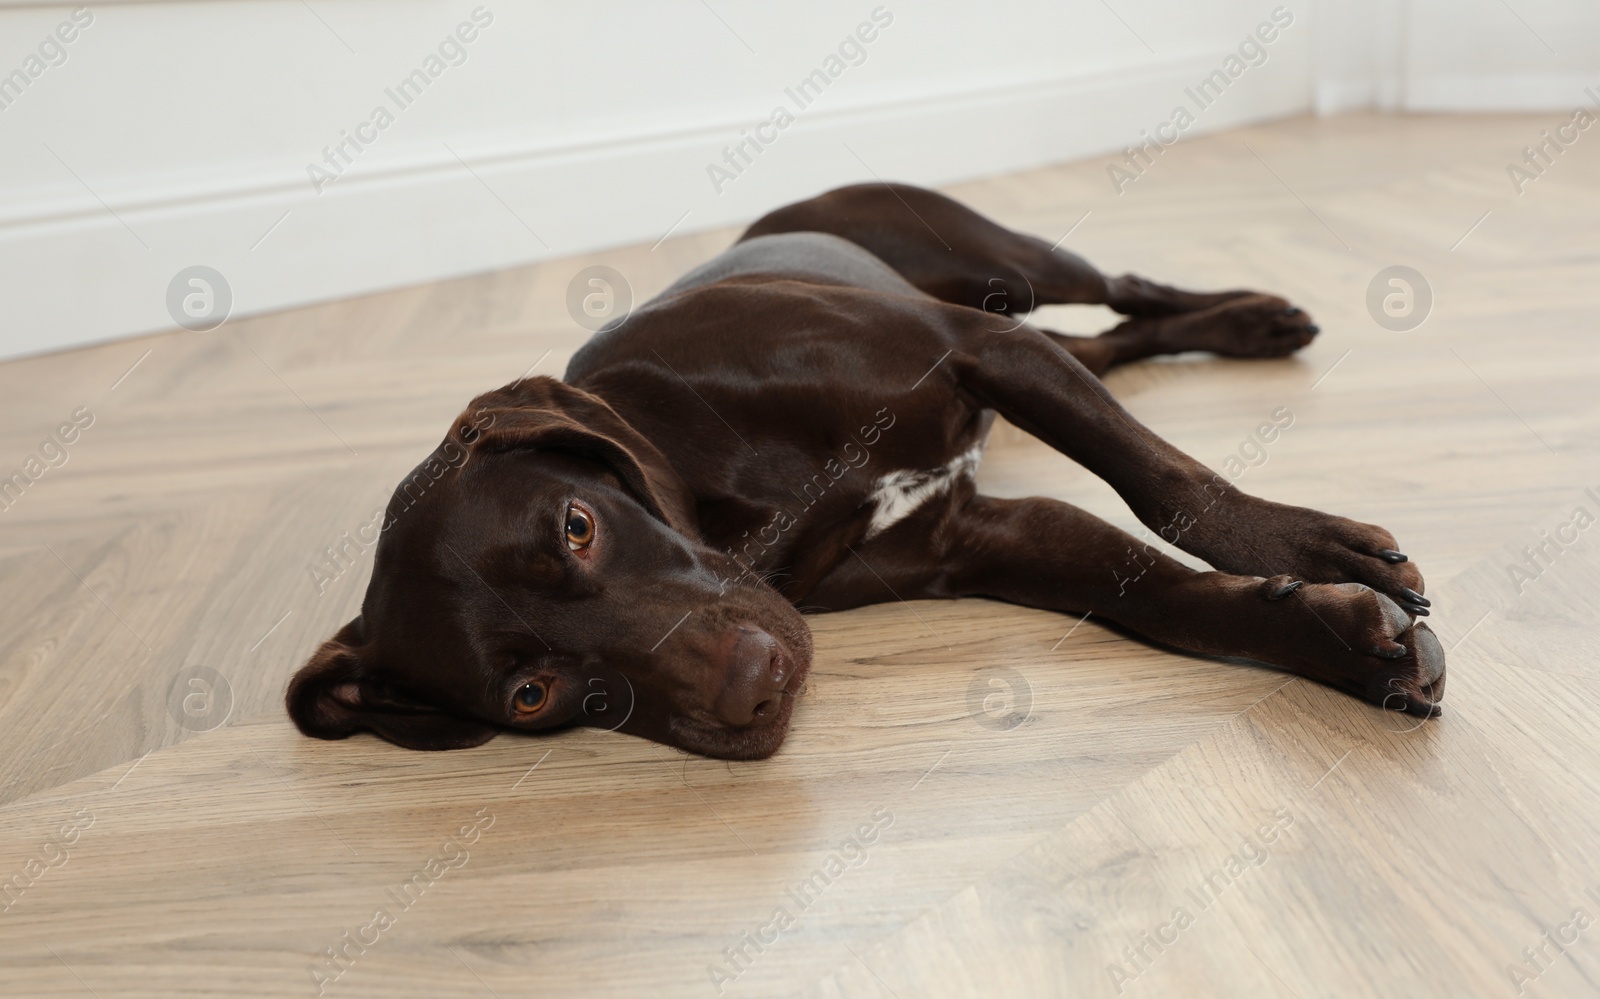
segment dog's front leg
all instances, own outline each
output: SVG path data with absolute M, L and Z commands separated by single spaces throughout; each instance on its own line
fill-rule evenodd
M 1266 577 L 1284 574 L 1315 583 L 1358 582 L 1384 593 L 1414 615 L 1427 614 L 1421 573 L 1397 550 L 1395 538 L 1382 528 L 1307 509 L 1279 504 L 1249 496 L 1139 423 L 1078 360 L 1037 330 L 1025 325 L 1001 333 L 985 327 L 982 315 L 969 318 L 951 312 L 957 346 L 952 362 L 962 389 L 980 403 L 1079 462 L 1113 486 L 1141 521 L 1164 539 L 1227 572 Z
M 807 605 L 834 610 L 897 599 L 981 596 L 1077 615 L 1094 614 L 1150 639 L 1192 652 L 1250 658 L 1274 665 L 1384 707 L 1426 717 L 1438 713 L 1445 686 L 1445 651 L 1425 623 L 1413 621 L 1393 600 L 1356 583 L 1313 584 L 1288 575 L 1269 577 L 1194 570 L 1164 554 L 1151 538 L 1135 538 L 1081 509 L 1047 498 L 1003 499 L 974 495 L 970 487 L 926 507 L 851 553 L 805 597 Z

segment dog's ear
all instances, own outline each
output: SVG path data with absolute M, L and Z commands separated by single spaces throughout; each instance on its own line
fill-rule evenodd
M 595 395 L 555 379 L 542 377 L 523 379 L 478 397 L 458 420 L 451 433 L 469 442 L 473 454 L 524 449 L 555 449 L 599 460 L 616 475 L 626 489 L 656 517 L 684 535 L 699 538 L 692 495 L 663 454 L 604 401 Z
M 371 678 L 369 664 L 364 660 L 362 618 L 356 617 L 321 647 L 290 681 L 285 699 L 288 713 L 303 734 L 322 739 L 342 739 L 360 730 L 368 730 L 406 749 L 441 750 L 468 748 L 484 743 L 496 734 L 496 729 L 481 722 L 445 713 L 385 688 Z

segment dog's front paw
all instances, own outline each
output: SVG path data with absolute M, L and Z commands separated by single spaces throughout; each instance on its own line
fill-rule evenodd
M 1244 575 L 1269 577 L 1284 574 L 1310 583 L 1359 583 L 1388 597 L 1412 617 L 1428 616 L 1431 603 L 1423 594 L 1425 583 L 1418 567 L 1399 551 L 1394 535 L 1380 527 L 1310 509 L 1279 504 L 1230 489 L 1220 495 L 1209 493 L 1209 502 L 1179 525 L 1186 527 L 1172 541 L 1221 570 Z
M 1269 628 L 1286 646 L 1269 652 L 1267 659 L 1379 706 L 1425 718 L 1440 714 L 1446 676 L 1444 649 L 1435 634 L 1394 601 L 1362 584 L 1304 585 L 1288 576 L 1278 576 L 1262 583 L 1260 596 L 1280 605 L 1269 611 L 1294 630 Z

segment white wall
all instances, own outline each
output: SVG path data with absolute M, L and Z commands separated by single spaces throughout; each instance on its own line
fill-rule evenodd
M 1372 107 L 1386 111 L 1398 109 L 1403 103 L 1403 50 L 1407 5 L 1393 0 L 1323 0 L 1314 9 L 1315 110 L 1322 115 Z
M 413 69 L 479 4 L 468 0 L 271 0 L 94 6 L 92 25 L 0 117 L 0 356 L 21 354 L 172 325 L 164 303 L 168 280 L 191 263 L 216 267 L 232 284 L 238 314 L 659 237 L 682 218 L 678 232 L 752 218 L 784 202 L 875 174 L 932 184 L 1119 148 L 1168 115 L 1184 89 L 1239 43 L 1273 4 L 1248 0 L 1142 3 L 1094 0 L 1045 5 L 1033 0 L 821 0 L 799 7 L 738 0 L 625 0 L 607 4 L 485 3 L 494 19 L 451 66 L 322 193 L 315 193 L 305 166 L 387 100 L 384 91 Z M 881 4 L 894 20 L 744 174 L 717 193 L 706 166 L 786 99 L 783 91 L 816 68 Z M 1299 110 L 1309 102 L 1309 31 L 1290 28 L 1268 62 L 1197 123 L 1196 132 Z M 0 8 L 0 75 L 19 67 L 67 12 L 65 8 Z
M 1315 106 L 1321 114 L 1364 107 L 1429 112 L 1566 110 L 1589 102 L 1584 88 L 1600 88 L 1600 5 L 1591 0 L 1325 0 L 1317 5 L 1315 32 Z
M 209 264 L 228 278 L 237 315 L 514 264 L 751 219 L 770 208 L 838 184 L 880 176 L 932 184 L 1120 149 L 1159 123 L 1278 5 L 1270 0 L 987 0 L 821 0 L 796 7 L 749 0 L 634 0 L 581 4 L 484 2 L 493 20 L 406 110 L 384 95 L 480 5 L 474 0 L 208 0 L 92 6 L 93 22 L 0 113 L 0 356 L 15 356 L 173 325 L 164 303 L 169 280 L 186 265 Z M 1595 15 L 1578 0 L 1511 0 L 1520 13 L 1568 53 L 1553 58 L 1494 0 L 1349 0 L 1312 11 L 1309 0 L 1296 0 L 1293 23 L 1185 136 L 1323 106 L 1336 109 L 1384 100 L 1405 107 L 1518 106 L 1549 92 L 1560 107 L 1580 99 L 1550 66 L 1577 79 L 1595 60 L 1572 36 L 1594 37 Z M 787 99 L 783 91 L 817 68 L 880 5 L 894 19 L 744 173 L 717 192 L 706 167 Z M 27 63 L 69 9 L 0 3 L 0 78 Z M 340 178 L 316 192 L 306 168 L 381 105 L 395 117 Z

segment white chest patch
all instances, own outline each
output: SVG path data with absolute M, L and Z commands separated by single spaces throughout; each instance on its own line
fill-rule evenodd
M 982 447 L 980 443 L 939 468 L 927 470 L 903 470 L 882 476 L 867 500 L 876 506 L 864 538 L 870 539 L 908 516 L 930 499 L 948 491 L 959 477 L 973 477 L 981 459 Z

